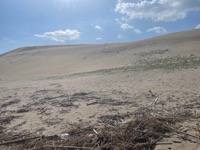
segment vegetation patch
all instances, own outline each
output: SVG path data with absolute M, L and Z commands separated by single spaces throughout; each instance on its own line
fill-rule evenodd
M 200 56 L 195 55 L 192 55 L 183 57 L 180 56 L 164 58 L 156 58 L 142 59 L 138 61 L 135 65 L 122 67 L 116 68 L 104 69 L 91 72 L 89 73 L 105 73 L 109 74 L 119 72 L 133 71 L 144 70 L 149 70 L 160 69 L 169 71 L 171 70 L 180 69 L 195 68 L 200 66 Z
M 137 55 L 142 57 L 154 55 L 156 54 L 159 54 L 160 55 L 170 51 L 169 49 L 164 49 L 162 50 L 158 49 L 160 50 L 155 50 L 147 52 L 141 52 L 135 55 Z
M 140 61 L 135 67 L 135 68 L 139 68 L 147 70 L 156 69 L 164 69 L 171 70 L 185 68 L 194 68 L 200 66 L 200 56 L 192 55 L 188 57 L 184 56 L 186 57 L 175 56 L 177 57 L 162 58 L 146 59 Z

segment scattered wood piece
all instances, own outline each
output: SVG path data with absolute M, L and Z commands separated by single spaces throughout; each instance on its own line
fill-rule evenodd
M 174 143 L 168 142 L 157 142 L 156 145 L 169 145 Z
M 94 129 L 93 130 L 98 136 L 98 132 Z
M 6 141 L 2 143 L 0 143 L 0 145 L 6 145 L 15 143 L 24 142 L 29 140 L 36 139 L 40 138 L 40 136 L 35 136 L 37 137 L 32 137 L 21 139 L 14 140 L 8 141 Z
M 49 136 L 39 136 L 24 138 L 18 139 L 7 141 L 0 143 L 0 145 L 6 145 L 16 143 L 24 142 L 35 139 L 41 139 L 39 138 L 43 139 L 44 139 L 44 138 L 48 140 L 52 139 L 59 136 L 55 135 L 51 135 Z
M 99 143 L 98 139 L 97 142 L 95 144 L 90 150 L 93 150 Z
M 89 118 L 92 118 L 96 116 L 96 114 L 89 116 Z
M 150 88 L 149 91 L 149 92 L 152 97 L 156 97 L 156 96 L 151 90 Z
M 153 107 L 157 105 L 158 99 L 159 98 L 154 99 L 149 105 L 151 107 Z
M 11 139 L 10 136 L 6 142 L 0 143 L 0 145 L 7 145 L 12 147 L 19 146 L 27 146 L 27 150 L 29 148 L 40 149 L 102 149 L 106 148 L 112 150 L 113 148 L 122 149 L 148 149 L 157 145 L 168 145 L 176 143 L 180 143 L 184 141 L 179 141 L 162 142 L 161 139 L 165 137 L 169 137 L 175 134 L 179 136 L 186 136 L 186 142 L 191 141 L 195 143 L 199 143 L 200 139 L 197 134 L 192 135 L 185 132 L 180 131 L 177 128 L 176 123 L 179 122 L 184 121 L 193 117 L 192 114 L 187 112 L 182 109 L 165 109 L 157 107 L 151 108 L 148 106 L 139 109 L 138 113 L 144 113 L 144 115 L 138 116 L 136 119 L 123 124 L 117 124 L 127 117 L 123 114 L 106 115 L 98 119 L 104 119 L 102 123 L 108 124 L 109 123 L 114 125 L 110 127 L 106 126 L 101 128 L 98 128 L 91 126 L 88 127 L 78 126 L 68 132 L 70 133 L 70 137 L 64 140 L 60 140 L 59 136 L 43 136 L 24 138 L 17 137 Z M 157 99 L 155 99 L 152 104 L 152 106 L 157 104 Z M 25 143 L 19 143 L 23 141 Z M 8 145 L 12 143 L 14 145 Z
M 199 140 L 200 140 L 200 137 L 192 135 L 191 134 L 180 131 L 172 127 L 167 127 L 170 128 L 176 132 L 176 133 L 181 134 L 195 138 Z
M 93 102 L 86 104 L 87 106 L 91 105 L 98 104 L 98 101 L 94 101 L 96 102 Z
M 179 141 L 173 140 L 173 143 L 181 143 L 183 142 Z
M 61 146 L 49 145 L 45 145 L 42 147 L 47 148 L 64 148 L 77 149 L 92 149 L 88 147 L 84 147 L 70 146 Z

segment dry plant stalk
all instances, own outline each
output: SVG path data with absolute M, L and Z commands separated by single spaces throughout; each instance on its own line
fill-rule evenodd
M 143 110 L 138 110 L 138 112 L 143 111 L 141 116 L 137 116 L 136 119 L 124 124 L 122 123 L 116 126 L 112 126 L 96 129 L 95 127 L 77 128 L 73 129 L 69 131 L 69 138 L 63 139 L 65 140 L 59 138 L 59 135 L 54 136 L 43 136 L 35 138 L 27 137 L 23 140 L 14 139 L 9 141 L 9 138 L 4 144 L 3 141 L 0 145 L 6 145 L 17 150 L 33 149 L 37 150 L 44 149 L 42 150 L 65 149 L 92 149 L 97 150 L 104 149 L 108 150 L 121 149 L 133 149 L 137 150 L 144 149 L 154 149 L 156 145 L 172 144 L 174 143 L 166 143 L 160 142 L 163 137 L 169 137 L 172 133 L 185 135 L 186 134 L 176 129 L 176 123 L 183 121 L 186 119 L 194 117 L 193 114 L 186 111 L 178 110 L 173 111 L 169 110 L 156 108 L 152 109 L 146 108 L 141 109 Z M 200 139 L 198 136 L 187 134 L 187 135 L 199 144 Z

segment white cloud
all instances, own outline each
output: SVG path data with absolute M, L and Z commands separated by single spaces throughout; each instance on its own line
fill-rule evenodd
M 119 39 L 122 39 L 122 36 L 120 34 L 116 37 Z
M 61 30 L 50 32 L 46 32 L 42 34 L 36 34 L 33 36 L 43 38 L 45 39 L 49 39 L 57 42 L 63 42 L 67 40 L 75 40 L 80 38 L 81 33 L 77 30 L 72 30 L 68 29 L 66 30 Z
M 102 29 L 101 26 L 97 25 L 94 27 L 94 28 L 98 30 L 101 30 Z
M 189 12 L 195 11 L 199 11 L 200 9 L 200 0 L 141 0 L 138 2 L 123 2 L 122 0 L 118 0 L 118 3 L 116 4 L 115 11 L 121 14 L 130 19 L 150 19 L 156 21 L 174 21 L 185 18 Z
M 123 23 L 123 25 L 122 23 L 120 27 L 124 30 L 130 29 L 134 32 L 137 33 L 141 33 L 141 31 L 133 26 L 130 25 L 126 23 Z
M 97 37 L 96 40 L 102 40 L 102 38 L 101 37 Z
M 154 32 L 160 34 L 158 33 L 163 33 L 167 32 L 167 30 L 161 27 L 155 27 L 148 29 L 147 32 Z
M 128 29 L 132 29 L 134 27 L 129 25 L 129 24 L 123 23 L 125 24 L 121 24 L 121 28 L 124 30 Z
M 194 28 L 196 29 L 200 29 L 200 24 L 199 24 Z

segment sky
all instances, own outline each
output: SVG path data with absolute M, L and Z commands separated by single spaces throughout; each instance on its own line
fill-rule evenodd
M 127 42 L 136 41 L 169 33 L 200 28 L 200 0 L 0 0 L 0 55 L 8 51 L 21 47 L 29 46 L 52 45 L 84 44 L 114 43 L 117 42 Z

